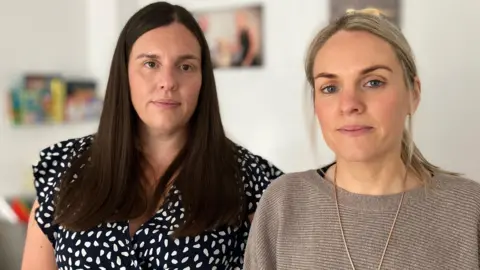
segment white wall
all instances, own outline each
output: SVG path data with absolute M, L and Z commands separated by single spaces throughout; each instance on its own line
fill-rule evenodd
M 85 25 L 86 7 L 85 1 L 46 0 L 38 1 L 0 1 L 0 32 L 2 36 L 0 44 L 0 93 L 2 97 L 0 104 L 0 195 L 27 192 L 28 178 L 31 174 L 31 164 L 38 156 L 38 152 L 41 148 L 61 139 L 67 136 L 75 136 L 83 133 L 87 130 L 93 130 L 94 124 L 89 123 L 76 125 L 41 127 L 12 127 L 6 118 L 4 97 L 12 82 L 26 71 L 41 72 L 63 72 L 67 75 L 82 76 L 88 74 L 87 68 L 86 31 Z
M 119 1 L 124 2 L 126 0 L 104 0 L 100 1 L 96 0 L 86 0 L 86 12 L 84 20 L 87 35 L 85 41 L 84 40 L 87 50 L 87 69 L 90 75 L 97 80 L 98 88 L 102 95 L 104 94 L 107 82 L 111 61 L 115 46 L 116 40 L 119 34 L 120 28 L 118 24 L 120 9 L 118 3 Z
M 328 0 L 289 0 L 276 1 L 270 0 L 173 0 L 193 11 L 224 8 L 250 3 L 264 3 L 264 21 L 265 67 L 258 69 L 230 70 L 217 70 L 216 75 L 223 119 L 226 129 L 233 138 L 254 152 L 264 156 L 286 171 L 294 171 L 308 169 L 331 160 L 332 154 L 320 139 L 316 147 L 310 142 L 308 128 L 312 122 L 305 115 L 312 105 L 305 102 L 306 88 L 303 71 L 304 54 L 308 43 L 317 30 L 328 21 Z M 480 2 L 476 0 L 438 0 L 434 5 L 428 1 L 406 0 L 403 5 L 403 29 L 416 54 L 423 84 L 423 99 L 415 121 L 415 138 L 420 148 L 431 161 L 446 168 L 466 173 L 470 177 L 480 181 L 479 161 L 480 143 L 477 139 L 480 135 L 480 106 L 476 106 L 480 98 L 480 76 L 475 76 L 480 67 L 480 38 L 473 30 L 480 20 L 476 13 L 480 8 Z M 151 1 L 143 0 L 64 1 L 60 0 L 32 1 L 26 10 L 24 2 L 10 1 L 0 3 L 0 31 L 5 34 L 0 45 L 0 91 L 6 90 L 11 78 L 25 70 L 53 71 L 60 70 L 70 73 L 91 75 L 98 79 L 102 90 L 105 86 L 114 46 L 120 29 L 133 12 Z M 3 116 L 4 108 L 0 106 L 0 195 L 22 192 L 26 175 L 30 173 L 30 166 L 41 148 L 59 140 L 92 132 L 97 123 L 51 127 L 11 128 Z M 41 34 L 33 30 L 47 31 Z
M 478 13 L 480 9 L 480 0 L 444 0 L 432 2 L 426 1 L 407 0 L 404 6 L 405 33 L 411 44 L 418 60 L 420 75 L 423 83 L 422 100 L 416 119 L 415 132 L 415 138 L 418 145 L 425 155 L 433 162 L 443 167 L 464 173 L 475 180 L 480 181 L 480 105 L 480 78 L 479 74 L 480 66 L 480 36 L 476 26 L 480 24 Z

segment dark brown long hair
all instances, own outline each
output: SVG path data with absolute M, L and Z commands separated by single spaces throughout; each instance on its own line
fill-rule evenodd
M 176 236 L 194 235 L 221 225 L 236 225 L 245 215 L 245 200 L 233 143 L 226 137 L 221 120 L 212 63 L 207 42 L 200 27 L 192 14 L 182 7 L 164 2 L 157 2 L 146 6 L 131 17 L 120 34 L 113 57 L 99 127 L 89 148 L 72 159 L 71 166 L 64 175 L 56 199 L 56 207 L 55 222 L 72 230 L 85 230 L 104 222 L 134 219 L 150 213 L 157 206 L 174 174 L 178 172 L 173 183 L 180 192 L 185 214 L 183 222 L 175 233 Z M 201 48 L 202 74 L 202 84 L 199 95 L 198 104 L 189 122 L 187 142 L 160 179 L 153 196 L 147 196 L 142 181 L 143 171 L 141 162 L 145 157 L 136 145 L 140 120 L 131 103 L 127 69 L 129 56 L 134 42 L 146 32 L 159 27 L 170 25 L 175 22 L 183 24 L 197 39 Z

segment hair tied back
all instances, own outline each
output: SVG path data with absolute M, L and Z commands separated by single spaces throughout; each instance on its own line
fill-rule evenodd
M 365 14 L 372 15 L 380 17 L 383 15 L 381 11 L 379 9 L 375 8 L 365 8 L 363 9 L 356 10 L 354 9 L 348 9 L 346 10 L 346 14 L 350 15 L 359 14 Z

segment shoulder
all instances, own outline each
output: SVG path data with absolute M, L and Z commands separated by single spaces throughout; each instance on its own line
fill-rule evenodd
M 453 200 L 457 200 L 464 205 L 468 205 L 476 207 L 480 212 L 480 183 L 469 178 L 462 176 L 453 175 L 445 174 L 437 174 L 434 178 L 437 190 L 445 196 L 449 197 Z
M 322 181 L 319 181 L 320 177 L 315 170 L 307 170 L 303 171 L 288 173 L 284 174 L 275 180 L 267 189 L 264 194 L 265 200 L 269 200 L 272 198 L 281 198 L 282 201 L 290 201 L 289 198 L 293 199 L 298 197 L 307 198 L 319 194 L 319 192 L 322 188 Z
M 271 183 L 276 181 L 276 179 L 284 173 L 269 161 L 262 157 L 253 153 L 241 146 L 234 144 L 235 152 L 235 157 L 239 166 L 241 180 L 244 186 L 244 190 L 247 200 L 249 214 L 255 212 L 258 203 L 263 193 Z
M 259 155 L 255 154 L 247 149 L 237 144 L 234 144 L 235 153 L 237 161 L 241 170 L 250 173 L 254 175 L 259 175 L 267 177 L 269 179 L 275 179 L 284 174 L 280 169 L 271 162 L 263 157 Z
M 83 152 L 83 150 L 88 148 L 93 140 L 93 135 L 83 137 L 64 140 L 51 145 L 41 150 L 39 154 L 39 159 L 37 163 L 33 165 L 33 171 L 35 186 L 37 190 L 37 195 L 43 197 L 45 196 L 44 192 L 48 191 L 53 192 L 48 188 L 55 185 L 63 172 L 69 167 L 72 160 Z
M 73 159 L 79 157 L 91 144 L 94 136 L 90 135 L 83 137 L 64 140 L 51 145 L 45 148 L 40 151 L 40 157 L 38 162 L 32 166 L 33 168 L 34 184 L 36 191 L 36 198 L 39 206 L 35 211 L 35 219 L 39 227 L 48 238 L 53 245 L 55 238 L 55 234 L 57 227 L 53 222 L 53 218 L 55 209 L 54 202 L 54 193 L 58 191 L 61 177 L 70 166 Z
M 281 221 L 286 219 L 290 220 L 301 220 L 305 217 L 306 213 L 313 212 L 318 212 L 319 207 L 318 202 L 322 195 L 320 180 L 319 176 L 314 169 L 305 171 L 295 172 L 285 174 L 273 181 L 265 191 L 258 204 L 258 210 L 255 216 L 257 227 L 272 227 L 280 226 Z
M 57 166 L 59 161 L 64 161 L 66 162 L 73 158 L 84 150 L 88 148 L 93 140 L 93 135 L 90 135 L 78 138 L 73 138 L 61 141 L 51 145 L 45 148 L 40 151 L 40 159 L 37 165 L 38 172 L 44 169 L 48 169 L 49 165 Z

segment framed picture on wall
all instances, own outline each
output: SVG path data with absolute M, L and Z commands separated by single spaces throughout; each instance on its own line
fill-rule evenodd
M 248 5 L 229 9 L 208 11 L 194 12 L 195 17 L 199 23 L 205 35 L 210 48 L 212 61 L 215 68 L 225 68 L 258 67 L 263 66 L 264 57 L 263 56 L 263 39 L 262 35 L 263 27 L 263 7 L 260 5 Z
M 358 10 L 361 9 L 371 8 L 379 10 L 382 14 L 395 24 L 400 27 L 401 22 L 400 17 L 401 4 L 401 0 L 330 0 L 330 22 L 335 20 L 346 13 L 350 9 Z

